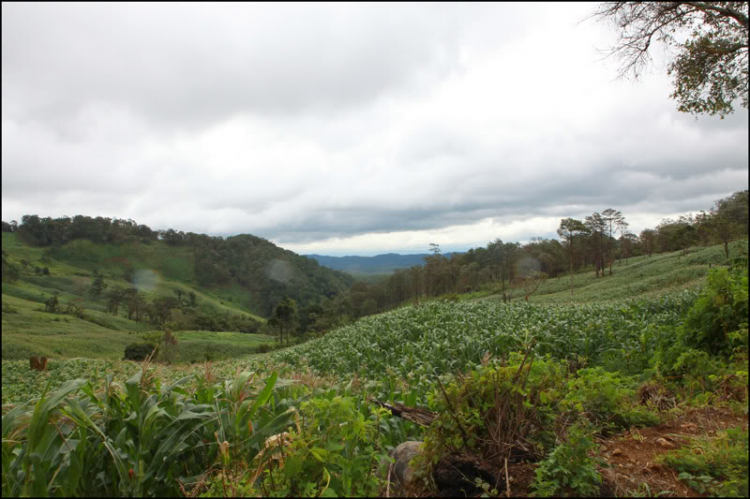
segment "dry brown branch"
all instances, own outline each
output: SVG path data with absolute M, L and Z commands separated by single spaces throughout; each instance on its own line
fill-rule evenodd
M 425 427 L 430 426 L 437 416 L 437 414 L 422 408 L 414 407 L 408 407 L 399 403 L 388 404 L 369 397 L 367 400 L 386 409 L 390 410 L 393 415 Z

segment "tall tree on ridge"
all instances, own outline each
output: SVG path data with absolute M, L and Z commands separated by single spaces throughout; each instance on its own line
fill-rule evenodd
M 607 248 L 609 264 L 609 275 L 613 276 L 613 265 L 612 248 L 614 239 L 613 236 L 617 229 L 624 226 L 626 228 L 628 225 L 625 220 L 620 211 L 609 208 L 604 210 L 601 215 L 606 227 L 608 230 Z
M 570 290 L 572 297 L 573 293 L 573 270 L 574 248 L 574 240 L 577 235 L 584 234 L 587 232 L 587 228 L 582 221 L 571 218 L 561 219 L 560 227 L 557 230 L 558 235 L 565 240 L 569 255 Z
M 596 212 L 585 218 L 585 224 L 593 236 L 593 242 L 595 250 L 594 259 L 596 277 L 600 277 L 600 271 L 603 278 L 604 274 L 604 231 L 606 227 L 606 224 L 600 213 Z

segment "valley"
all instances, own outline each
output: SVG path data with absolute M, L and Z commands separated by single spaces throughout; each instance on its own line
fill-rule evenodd
M 746 488 L 747 396 L 747 270 L 728 266 L 721 244 L 616 261 L 613 275 L 601 279 L 585 268 L 570 276 L 546 279 L 526 301 L 522 287 L 488 289 L 427 298 L 338 327 L 320 337 L 279 349 L 274 326 L 220 292 L 192 285 L 165 271 L 144 293 L 193 295 L 197 308 L 214 317 L 238 317 L 256 324 L 255 332 L 190 330 L 178 325 L 191 314 L 188 299 L 174 302 L 173 319 L 160 325 L 128 319 L 124 310 L 117 315 L 88 293 L 95 278 L 88 266 L 57 260 L 5 233 L 2 247 L 10 265 L 22 257 L 47 266 L 50 275 L 21 274 L 15 282 L 3 282 L 3 365 L 2 388 L 4 446 L 10 451 L 12 434 L 38 446 L 55 440 L 53 422 L 64 415 L 64 431 L 80 443 L 50 448 L 46 485 L 18 475 L 31 457 L 24 451 L 7 463 L 4 494 L 43 493 L 149 495 L 199 494 L 213 496 L 266 494 L 407 495 L 459 494 L 480 495 L 574 493 L 623 495 L 660 492 L 688 496 L 704 491 L 741 496 Z M 408 462 L 418 479 L 391 476 L 379 464 L 403 442 L 422 441 L 419 459 Z M 124 347 L 146 337 L 168 351 L 160 330 L 172 327 L 176 349 L 139 363 L 121 358 Z M 705 322 L 719 296 L 726 303 L 731 336 L 705 336 Z M 431 412 L 435 419 L 427 428 L 392 414 L 378 404 L 398 404 Z M 90 459 L 113 466 L 111 478 L 84 481 L 76 465 L 99 469 Z M 45 312 L 45 302 L 54 292 L 62 304 L 83 303 L 78 313 Z M 577 453 L 580 465 L 561 475 L 557 453 Z M 470 481 L 441 479 L 459 461 Z M 45 371 L 29 371 L 29 355 L 49 357 Z M 737 240 L 730 247 L 733 255 L 746 255 L 747 240 Z M 115 273 L 102 278 L 109 287 L 128 283 Z M 639 475 L 622 475 L 621 466 L 647 466 Z M 640 442 L 649 442 L 649 462 L 639 462 Z M 711 407 L 722 412 L 720 423 L 709 425 Z M 128 411 L 140 419 L 137 427 L 124 425 Z M 266 448 L 269 437 L 284 439 L 274 451 Z M 194 479 L 173 467 L 187 462 Z M 101 423 L 120 432 L 98 433 Z M 690 457 L 693 448 L 701 448 L 701 458 Z M 142 470 L 127 478 L 139 461 Z M 671 467 L 680 478 L 661 471 Z M 665 439 L 665 448 L 650 443 Z M 159 443 L 178 442 L 169 449 Z

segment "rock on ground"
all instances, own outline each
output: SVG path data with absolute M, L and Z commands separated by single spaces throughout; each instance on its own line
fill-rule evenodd
M 391 469 L 391 481 L 396 484 L 402 487 L 412 486 L 415 480 L 414 471 L 414 467 L 411 465 L 412 459 L 421 453 L 423 442 L 419 441 L 409 441 L 402 443 L 390 452 L 389 456 L 395 460 Z M 386 477 L 388 472 L 388 468 L 385 469 Z

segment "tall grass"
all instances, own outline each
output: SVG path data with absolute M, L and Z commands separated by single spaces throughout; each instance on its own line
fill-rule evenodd
M 37 401 L 15 407 L 2 417 L 2 490 L 3 496 L 151 496 L 177 495 L 199 482 L 214 468 L 249 465 L 262 449 L 267 438 L 284 430 L 291 422 L 295 413 L 282 398 L 273 394 L 279 377 L 275 371 L 262 383 L 253 373 L 245 372 L 226 382 L 214 383 L 208 370 L 199 380 L 194 392 L 181 388 L 190 378 L 183 378 L 165 386 L 145 367 L 123 384 L 116 383 L 108 375 L 103 392 L 96 392 L 90 383 L 80 379 L 68 381 L 51 393 L 46 389 Z

